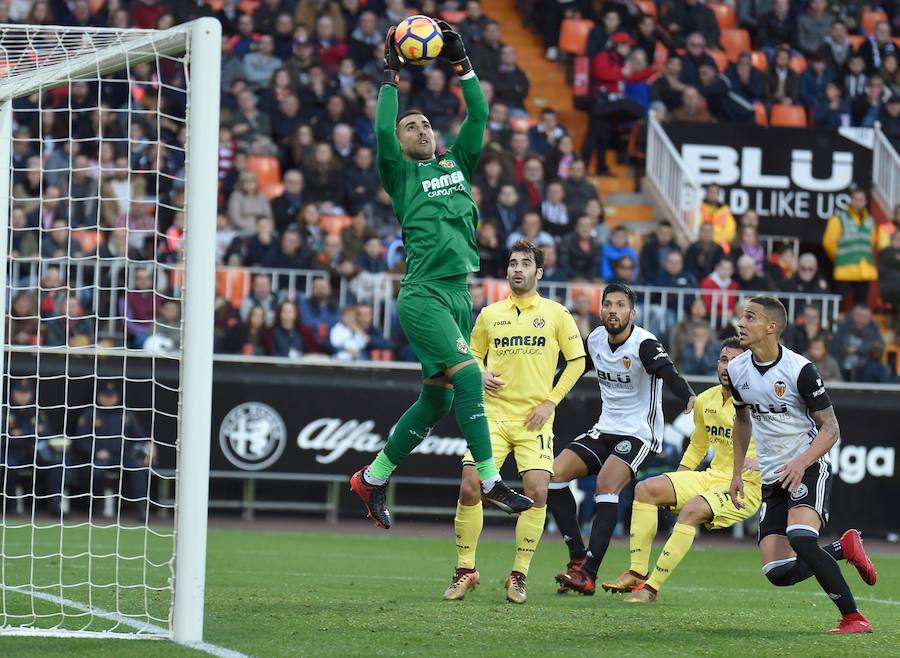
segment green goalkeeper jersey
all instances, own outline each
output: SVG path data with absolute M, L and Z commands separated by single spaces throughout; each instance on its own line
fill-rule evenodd
M 377 167 L 382 186 L 391 198 L 393 207 L 401 225 L 407 263 L 406 283 L 446 278 L 479 271 L 479 258 L 475 234 L 478 221 L 478 210 L 471 192 L 471 182 L 481 153 L 489 109 L 478 79 L 473 75 L 460 81 L 468 114 L 461 125 L 455 144 L 450 149 L 428 161 L 412 161 L 404 158 L 396 132 L 398 105 L 397 88 L 392 85 L 381 85 L 376 111 Z

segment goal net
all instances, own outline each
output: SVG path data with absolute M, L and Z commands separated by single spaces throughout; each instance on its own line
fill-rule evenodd
M 202 629 L 209 430 L 220 31 L 217 21 L 205 19 L 164 31 L 0 25 L 0 198 L 0 252 L 6 255 L 0 278 L 4 299 L 0 457 L 0 633 L 201 639 Z

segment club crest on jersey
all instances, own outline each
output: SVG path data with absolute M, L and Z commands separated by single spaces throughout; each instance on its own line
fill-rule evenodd
M 623 440 L 616 444 L 614 449 L 616 453 L 623 454 L 627 454 L 631 447 L 630 442 Z
M 784 381 L 779 380 L 774 383 L 774 391 L 777 397 L 781 397 L 785 394 L 786 390 L 786 385 Z
M 455 167 L 456 163 L 452 160 L 448 158 L 444 158 L 439 160 L 437 164 L 442 167 L 446 169 L 451 169 Z
M 545 320 L 541 317 L 537 317 L 533 319 L 532 323 L 534 328 L 538 329 L 542 329 L 545 325 Z
M 791 499 L 795 501 L 799 500 L 807 496 L 808 492 L 808 488 L 806 484 L 801 483 L 794 492 L 791 493 Z
M 631 361 L 630 357 L 626 356 L 624 357 L 623 358 L 623 364 L 626 369 L 630 369 L 631 365 Z
M 463 354 L 467 354 L 469 351 L 469 347 L 463 337 L 459 337 L 456 342 L 456 348 L 459 353 Z

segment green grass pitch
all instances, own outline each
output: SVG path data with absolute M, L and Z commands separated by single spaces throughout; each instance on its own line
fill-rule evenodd
M 600 592 L 593 597 L 556 594 L 553 576 L 566 561 L 564 546 L 553 536 L 538 549 L 528 580 L 529 602 L 522 607 L 505 602 L 503 584 L 514 554 L 510 527 L 510 540 L 481 540 L 478 559 L 482 585 L 460 602 L 445 602 L 440 599 L 455 564 L 451 525 L 447 523 L 446 538 L 402 536 L 373 528 L 364 534 L 322 534 L 213 530 L 209 534 L 206 637 L 209 642 L 254 656 L 380 656 L 636 655 L 713 656 L 736 655 L 897 656 L 900 645 L 900 555 L 876 554 L 880 582 L 872 589 L 862 584 L 852 567 L 843 567 L 864 613 L 874 622 L 874 636 L 833 637 L 827 633 L 839 616 L 813 580 L 784 590 L 771 587 L 761 574 L 757 553 L 749 542 L 710 549 L 702 536 L 662 592 L 658 604 L 634 607 L 624 604 L 620 597 Z M 13 638 L 0 636 L 0 656 L 194 656 L 202 654 L 167 642 Z M 627 546 L 613 545 L 601 571 L 601 578 L 617 574 L 626 564 Z M 7 612 L 31 603 L 6 592 Z M 105 566 L 97 566 L 96 577 L 101 580 Z

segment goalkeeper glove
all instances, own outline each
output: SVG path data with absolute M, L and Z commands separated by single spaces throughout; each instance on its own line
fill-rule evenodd
M 449 60 L 458 76 L 462 76 L 473 71 L 473 67 L 466 53 L 465 47 L 461 36 L 444 20 L 436 20 L 437 23 L 442 33 L 444 43 L 439 57 Z
M 402 60 L 400 57 L 395 45 L 394 35 L 396 27 L 393 26 L 388 29 L 385 42 L 383 65 L 384 69 L 382 83 L 397 86 L 399 78 L 399 70 L 402 64 Z

